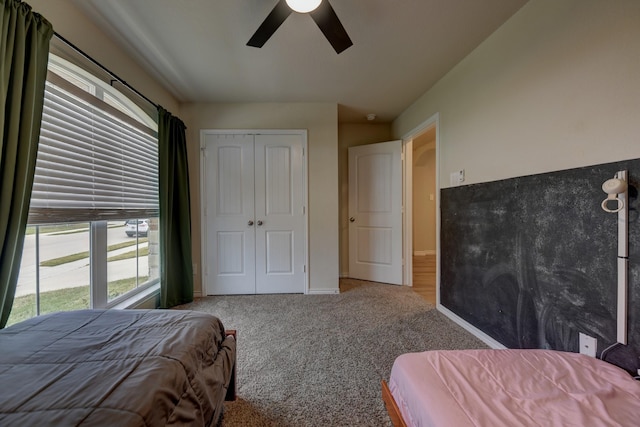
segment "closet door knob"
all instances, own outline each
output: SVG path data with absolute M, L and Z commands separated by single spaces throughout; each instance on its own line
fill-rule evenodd
M 258 220 L 257 223 L 258 227 L 259 226 L 263 225 L 263 221 L 262 220 Z
M 354 221 L 355 223 L 355 217 L 351 217 L 350 216 L 349 221 L 353 223 Z
M 253 226 L 254 222 L 255 221 L 249 220 L 248 222 L 248 226 Z

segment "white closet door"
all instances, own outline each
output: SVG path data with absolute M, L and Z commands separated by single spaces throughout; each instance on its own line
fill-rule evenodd
M 256 293 L 303 293 L 305 284 L 305 230 L 303 152 L 302 135 L 267 135 L 255 135 L 255 200 L 256 222 Z
M 206 256 L 205 277 L 207 294 L 252 294 L 256 292 L 255 281 L 255 243 L 254 192 L 254 152 L 253 135 L 230 135 L 206 134 L 204 139 L 205 159 L 204 184 L 206 206 L 204 212 L 206 224 Z
M 203 137 L 203 171 L 202 180 L 204 205 L 203 214 L 205 275 L 204 280 L 207 294 L 303 293 L 306 287 L 306 232 L 304 146 L 305 138 L 303 134 L 229 134 L 205 133 Z

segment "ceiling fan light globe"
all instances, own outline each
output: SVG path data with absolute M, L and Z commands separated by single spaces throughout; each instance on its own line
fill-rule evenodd
M 300 13 L 307 13 L 312 11 L 316 9 L 320 4 L 322 0 L 286 0 L 287 5 L 294 11 Z

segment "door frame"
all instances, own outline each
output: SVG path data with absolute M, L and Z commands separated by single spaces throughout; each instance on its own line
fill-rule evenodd
M 436 113 L 421 123 L 402 137 L 403 145 L 403 240 L 403 251 L 404 267 L 403 271 L 404 279 L 403 283 L 408 286 L 413 286 L 413 264 L 412 260 L 413 252 L 413 157 L 413 139 L 417 137 L 430 128 L 435 126 L 435 182 L 436 190 L 435 194 L 436 212 L 436 306 L 440 306 L 440 226 L 441 222 L 440 205 L 440 158 L 439 113 Z
M 205 150 L 205 135 L 256 135 L 260 134 L 269 135 L 298 135 L 302 137 L 302 146 L 303 152 L 302 156 L 303 196 L 304 222 L 304 240 L 303 249 L 304 269 L 303 273 L 304 279 L 303 294 L 309 294 L 309 219 L 308 186 L 308 133 L 307 129 L 200 129 L 200 142 L 199 146 L 200 150 L 200 222 L 201 242 L 201 266 L 200 270 L 202 286 L 202 292 L 207 295 L 207 287 L 206 279 L 208 275 L 208 266 L 205 265 L 207 257 L 207 243 L 205 238 L 206 234 L 206 183 L 205 164 L 206 162 L 204 154 Z

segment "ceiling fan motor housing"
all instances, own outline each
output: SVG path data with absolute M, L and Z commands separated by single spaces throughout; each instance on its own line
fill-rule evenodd
M 352 42 L 334 10 L 328 1 L 316 0 L 279 0 L 272 10 L 256 31 L 246 45 L 259 48 L 263 46 L 292 12 L 294 10 L 298 11 L 297 6 L 293 3 L 311 3 L 300 10 L 305 10 L 310 8 L 308 12 L 300 12 L 303 13 L 308 13 L 320 29 L 334 49 L 339 54 L 354 44 Z M 317 3 L 316 7 L 311 6 Z

